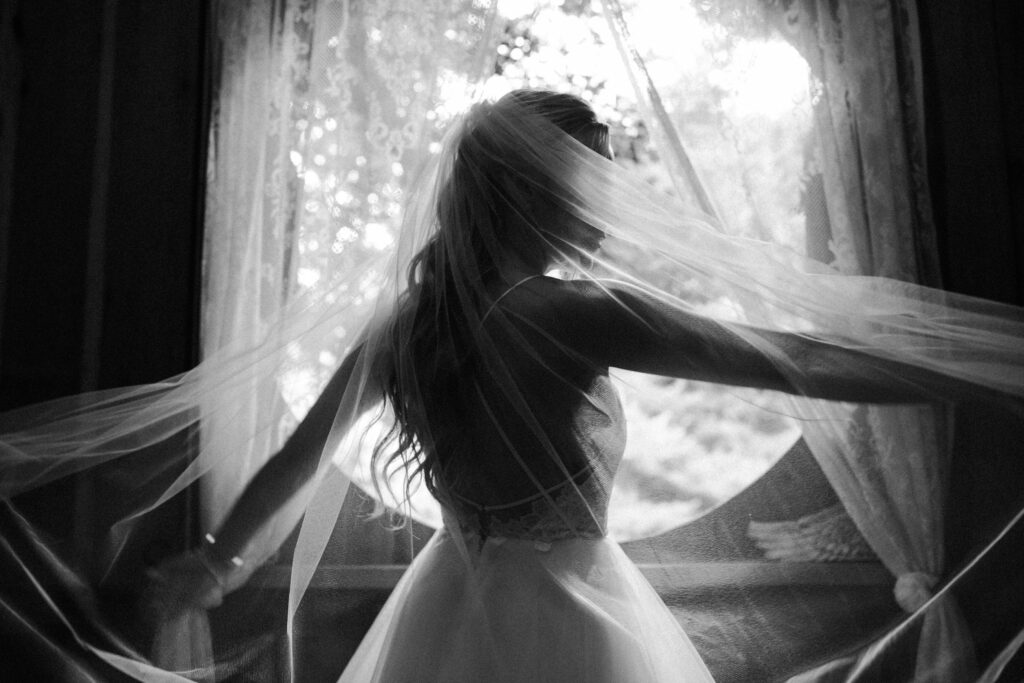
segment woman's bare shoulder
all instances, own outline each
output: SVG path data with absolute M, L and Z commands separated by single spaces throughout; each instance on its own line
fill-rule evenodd
M 522 320 L 546 337 L 586 358 L 596 365 L 698 379 L 711 379 L 721 374 L 724 378 L 722 357 L 739 349 L 734 338 L 719 326 L 665 303 L 625 283 L 609 280 L 562 281 L 551 278 L 535 278 L 521 287 L 509 297 L 507 312 L 511 318 Z
M 649 332 L 649 324 L 645 324 L 643 312 L 645 302 L 615 282 L 592 279 L 582 280 L 564 280 L 548 277 L 536 277 L 517 286 L 503 298 L 500 305 L 506 318 L 516 323 L 521 323 L 548 338 L 576 351 L 601 364 L 618 356 L 617 347 L 638 341 L 639 335 Z
M 567 314 L 571 317 L 582 314 L 593 314 L 614 303 L 621 297 L 622 293 L 616 282 L 592 279 L 580 280 L 567 280 L 546 276 L 538 276 L 530 279 L 511 289 L 502 302 L 508 310 L 526 315 L 563 319 Z

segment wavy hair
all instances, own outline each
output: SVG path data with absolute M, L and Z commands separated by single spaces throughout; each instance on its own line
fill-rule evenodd
M 571 137 L 599 154 L 608 155 L 609 131 L 586 102 L 568 93 L 517 89 L 493 103 L 477 104 L 466 116 L 451 148 L 447 178 L 439 185 L 435 200 L 436 230 L 408 267 L 406 293 L 383 338 L 386 370 L 378 380 L 395 418 L 386 435 L 376 445 L 371 460 L 375 486 L 380 494 L 380 472 L 390 493 L 390 475 L 406 469 L 406 488 L 402 500 L 408 502 L 411 487 L 421 479 L 433 495 L 444 500 L 445 492 L 462 478 L 470 455 L 460 448 L 456 426 L 464 413 L 467 380 L 485 371 L 479 343 L 483 319 L 496 301 L 485 285 L 499 276 L 500 265 L 512 254 L 529 265 L 542 265 L 552 256 L 551 232 L 538 228 L 536 217 L 545 211 L 537 208 L 543 189 L 552 171 L 532 165 L 507 124 L 523 117 L 538 117 L 542 127 Z

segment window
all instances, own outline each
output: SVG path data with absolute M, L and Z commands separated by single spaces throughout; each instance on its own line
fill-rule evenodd
M 732 231 L 803 250 L 806 218 L 802 198 L 811 123 L 808 67 L 791 45 L 763 25 L 750 21 L 744 36 L 689 3 L 646 0 L 630 11 L 630 25 L 665 99 L 666 108 Z M 613 535 L 624 540 L 652 535 L 692 519 L 727 500 L 765 472 L 798 439 L 799 431 L 779 398 L 770 394 L 621 372 L 616 374 L 630 425 L 628 452 L 618 478 L 610 517 Z M 366 118 L 341 110 L 329 97 L 336 89 L 325 87 L 326 97 L 296 99 L 296 146 L 288 155 L 301 187 L 303 219 L 298 229 L 294 287 L 315 289 L 325 279 L 391 246 L 399 226 L 403 188 L 416 163 L 414 137 L 428 135 L 427 153 L 437 153 L 442 128 L 470 103 L 471 75 L 451 70 L 441 77 L 441 98 L 423 116 L 430 124 L 422 131 L 372 126 L 367 136 L 380 154 L 364 154 L 339 144 L 339 129 L 364 125 Z M 500 32 L 491 74 L 482 89 L 493 98 L 519 86 L 571 91 L 589 101 L 612 129 L 617 162 L 669 194 L 676 194 L 634 95 L 634 89 L 603 15 L 590 3 L 503 2 L 497 7 Z M 339 360 L 335 354 L 323 352 L 290 374 L 282 388 L 293 419 L 304 413 Z M 435 526 L 441 522 L 436 505 L 424 491 L 414 499 L 417 517 Z M 654 499 L 638 485 L 654 478 L 665 482 Z M 636 257 L 623 248 L 608 257 L 637 268 Z M 719 313 L 735 303 L 709 298 L 702 305 Z M 374 288 L 373 273 L 366 274 L 365 287 Z

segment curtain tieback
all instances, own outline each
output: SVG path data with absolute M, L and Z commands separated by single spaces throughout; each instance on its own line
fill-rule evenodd
M 918 610 L 933 596 L 932 589 L 938 582 L 938 577 L 924 572 L 908 572 L 900 575 L 897 579 L 894 590 L 894 594 L 896 601 L 905 612 L 912 613 Z

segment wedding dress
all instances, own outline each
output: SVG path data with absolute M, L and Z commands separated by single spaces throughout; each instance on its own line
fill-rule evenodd
M 404 575 L 355 654 L 340 681 L 449 681 L 552 682 L 585 681 L 598 683 L 708 681 L 713 680 L 700 657 L 664 603 L 614 541 L 607 538 L 489 538 L 464 561 L 453 535 L 457 533 L 446 522 Z
M 445 509 L 445 523 L 406 571 L 358 649 L 340 680 L 353 683 L 375 681 L 608 682 L 711 681 L 711 675 L 675 618 L 636 567 L 592 519 L 593 510 L 607 510 L 607 485 L 595 471 L 579 487 L 567 486 L 550 492 L 559 507 L 557 512 L 543 499 L 510 504 L 500 512 L 514 511 L 514 516 L 489 522 L 491 535 L 480 534 L 478 511 Z M 577 491 L 585 491 L 589 499 L 580 506 Z

